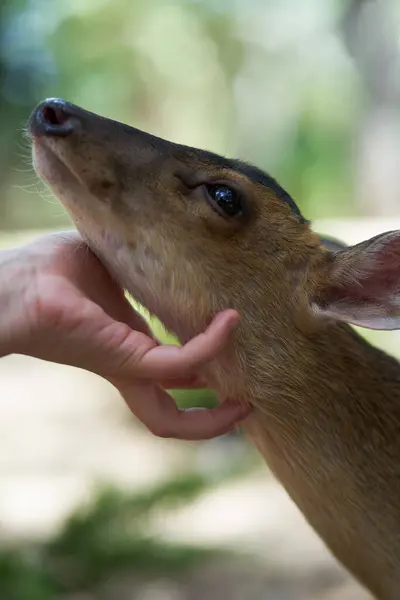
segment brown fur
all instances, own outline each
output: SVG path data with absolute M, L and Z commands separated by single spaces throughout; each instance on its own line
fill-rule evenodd
M 80 232 L 121 283 L 184 342 L 204 329 L 212 316 L 223 308 L 237 308 L 242 318 L 231 348 L 208 368 L 205 375 L 224 397 L 238 397 L 256 408 L 244 427 L 279 480 L 333 553 L 379 600 L 398 600 L 400 593 L 400 369 L 396 361 L 366 343 L 349 326 L 317 316 L 310 307 L 330 278 L 335 286 L 332 257 L 305 221 L 295 212 L 272 181 L 267 186 L 238 164 L 202 151 L 175 145 L 68 105 L 70 119 L 77 124 L 73 134 L 63 137 L 42 136 L 31 122 L 30 130 L 35 142 L 34 162 L 38 174 L 47 181 L 66 207 Z M 242 217 L 225 219 L 210 207 L 201 184 L 212 181 L 225 182 L 238 188 L 246 201 Z

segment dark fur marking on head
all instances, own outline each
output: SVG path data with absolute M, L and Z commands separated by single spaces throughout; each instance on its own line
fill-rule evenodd
M 275 179 L 260 169 L 250 164 L 240 160 L 226 158 L 212 152 L 204 150 L 200 150 L 182 145 L 176 145 L 177 153 L 183 152 L 186 156 L 189 152 L 193 158 L 197 158 L 201 161 L 205 159 L 212 165 L 222 168 L 228 168 L 244 175 L 253 182 L 258 183 L 274 191 L 278 198 L 287 204 L 290 208 L 293 214 L 299 219 L 301 223 L 309 224 L 311 222 L 303 217 L 298 206 L 292 198 L 278 183 Z
M 275 179 L 261 170 L 254 166 L 239 160 L 230 161 L 233 168 L 247 177 L 251 180 L 273 190 L 276 194 L 278 198 L 288 204 L 294 214 L 300 218 L 301 222 L 308 223 L 301 213 L 300 210 L 295 202 L 291 197 L 278 183 Z

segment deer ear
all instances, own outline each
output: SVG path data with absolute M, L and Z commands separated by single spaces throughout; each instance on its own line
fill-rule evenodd
M 332 254 L 328 256 L 328 268 L 323 277 L 323 282 L 312 301 L 312 308 L 314 313 L 370 329 L 391 330 L 400 328 L 400 231 L 392 231 Z

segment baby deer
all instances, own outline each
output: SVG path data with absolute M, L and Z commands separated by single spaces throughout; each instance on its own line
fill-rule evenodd
M 205 377 L 223 398 L 236 397 L 255 406 L 244 427 L 272 470 L 334 555 L 380 600 L 400 600 L 400 368 L 398 362 L 367 343 L 347 323 L 378 329 L 400 328 L 400 231 L 392 231 L 335 253 L 327 250 L 288 194 L 272 178 L 252 166 L 197 149 L 171 143 L 112 120 L 102 118 L 60 99 L 47 99 L 33 111 L 28 128 L 34 144 L 34 165 L 40 177 L 47 182 L 67 209 L 84 238 L 125 288 L 184 342 L 204 330 L 212 315 L 225 308 L 236 308 L 242 317 L 231 347 L 208 368 Z

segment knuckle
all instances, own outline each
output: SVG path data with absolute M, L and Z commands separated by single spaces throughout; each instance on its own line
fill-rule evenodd
M 65 319 L 66 315 L 66 308 L 62 299 L 63 291 L 59 289 L 55 283 L 49 277 L 49 281 L 43 281 L 38 290 L 33 305 L 33 309 L 35 320 L 40 326 L 47 327 L 57 327 L 61 325 Z
M 114 323 L 113 328 L 114 342 L 124 354 L 124 358 L 119 365 L 119 369 L 122 373 L 126 368 L 131 374 L 134 367 L 137 376 L 143 376 L 142 362 L 144 357 L 156 344 L 150 338 L 146 339 L 142 333 L 132 330 L 128 325 L 121 323 Z
M 67 329 L 70 330 L 78 327 L 87 316 L 89 302 L 78 302 L 67 283 L 61 278 L 53 276 L 43 276 L 38 282 L 35 296 L 32 305 L 33 318 L 38 327 L 42 329 L 63 330 Z

